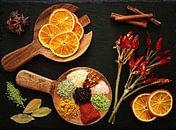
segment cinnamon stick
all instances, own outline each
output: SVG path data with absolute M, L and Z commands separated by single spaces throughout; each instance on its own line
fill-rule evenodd
M 138 15 L 129 15 L 118 17 L 117 18 L 118 21 L 128 21 L 133 20 L 146 19 L 154 17 L 153 16 L 153 14 L 140 14 Z
M 128 10 L 134 13 L 139 14 L 146 14 L 144 13 L 138 9 L 128 5 L 127 8 Z M 162 25 L 160 24 L 162 23 L 154 18 L 150 18 L 149 20 L 154 24 L 158 26 Z
M 138 21 L 132 20 L 128 21 L 122 21 L 120 22 L 124 22 L 134 25 L 139 26 L 145 28 L 147 27 L 147 21 L 145 20 Z M 124 15 L 119 14 L 115 13 L 111 13 L 111 18 L 115 20 L 115 21 L 119 21 L 120 16 L 121 17 L 124 17 Z

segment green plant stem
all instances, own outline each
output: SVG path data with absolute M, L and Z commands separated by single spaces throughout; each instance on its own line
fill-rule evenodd
M 149 58 L 150 61 L 158 52 L 159 51 L 155 51 Z
M 153 83 L 142 86 L 134 90 L 127 94 L 124 98 L 124 100 L 136 92 L 142 89 L 151 85 L 153 85 L 158 83 L 160 82 L 153 82 Z
M 114 109 L 117 103 L 118 99 L 118 95 L 119 85 L 121 74 L 121 72 L 123 64 L 122 63 L 118 63 L 118 69 L 116 82 L 115 93 L 114 104 L 113 109 Z M 115 117 L 114 115 L 113 122 L 115 122 Z
M 125 89 L 123 94 L 117 104 L 112 112 L 110 117 L 108 121 L 109 123 L 114 124 L 113 119 L 115 116 L 115 115 L 119 108 L 121 104 L 124 99 L 124 97 L 128 94 L 129 90 L 127 89 Z

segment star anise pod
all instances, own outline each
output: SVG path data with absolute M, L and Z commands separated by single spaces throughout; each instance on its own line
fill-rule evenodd
M 23 31 L 24 32 L 25 31 L 25 27 L 29 25 L 30 21 L 29 22 L 29 17 L 24 17 L 24 15 L 20 13 L 19 12 L 17 9 L 16 11 L 12 11 L 10 16 L 9 17 L 7 21 L 7 26 L 10 31 L 14 33 L 18 33 L 16 34 L 21 35 Z

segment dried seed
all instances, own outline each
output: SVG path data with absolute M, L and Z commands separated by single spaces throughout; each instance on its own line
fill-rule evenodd
M 35 119 L 31 116 L 27 114 L 17 114 L 9 118 L 12 120 L 16 122 L 16 123 L 23 124 L 31 122 L 31 121 Z
M 23 112 L 24 113 L 31 113 L 37 109 L 41 106 L 42 100 L 37 98 L 32 100 L 31 100 L 27 105 Z
M 43 107 L 36 109 L 31 115 L 34 117 L 43 117 L 48 115 L 51 111 L 51 109 L 47 107 Z

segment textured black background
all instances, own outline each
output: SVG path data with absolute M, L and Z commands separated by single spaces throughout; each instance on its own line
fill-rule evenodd
M 171 49 L 173 58 L 172 62 L 157 69 L 156 72 L 159 77 L 166 77 L 171 78 L 174 82 L 160 88 L 164 88 L 170 90 L 174 98 L 174 103 L 176 102 L 175 97 L 175 72 L 176 32 L 176 2 L 127 2 L 129 1 L 121 2 L 110 2 L 90 0 L 88 1 L 82 1 L 80 0 L 76 2 L 71 2 L 80 7 L 81 9 L 77 14 L 80 16 L 86 13 L 90 18 L 92 23 L 84 30 L 87 32 L 93 29 L 93 39 L 89 48 L 81 57 L 73 61 L 66 63 L 59 63 L 49 60 L 42 56 L 38 56 L 34 58 L 29 62 L 14 72 L 5 72 L 0 66 L 0 129 L 4 128 L 39 129 L 43 128 L 56 129 L 106 129 L 129 128 L 139 128 L 143 129 L 154 128 L 176 128 L 176 107 L 174 106 L 171 112 L 168 116 L 158 119 L 150 123 L 142 123 L 135 118 L 130 107 L 130 103 L 137 94 L 134 94 L 123 103 L 117 115 L 117 120 L 115 125 L 108 124 L 107 121 L 110 115 L 110 112 L 100 121 L 94 125 L 83 127 L 73 125 L 64 121 L 56 112 L 52 103 L 52 99 L 49 95 L 21 88 L 16 85 L 20 90 L 24 97 L 28 98 L 27 102 L 34 98 L 41 98 L 43 102 L 42 106 L 47 106 L 52 108 L 52 112 L 49 116 L 42 118 L 38 118 L 34 121 L 28 124 L 23 125 L 19 125 L 10 120 L 9 117 L 15 114 L 22 112 L 22 109 L 15 106 L 12 102 L 8 101 L 6 94 L 6 81 L 12 81 L 15 85 L 15 76 L 19 70 L 26 69 L 47 77 L 53 79 L 57 79 L 62 73 L 71 68 L 79 66 L 85 66 L 94 68 L 103 73 L 107 78 L 112 86 L 112 90 L 114 91 L 116 78 L 117 66 L 115 62 L 117 55 L 116 51 L 111 48 L 115 45 L 115 41 L 118 36 L 131 30 L 139 34 L 140 42 L 140 47 L 136 53 L 137 57 L 141 55 L 145 52 L 145 34 L 148 30 L 151 33 L 153 41 L 156 41 L 159 36 L 163 36 L 163 49 Z M 54 0 L 50 1 L 42 1 L 38 0 L 28 1 L 21 0 L 15 1 L 5 1 L 1 1 L 1 11 L 0 18 L 1 22 L 0 47 L 0 58 L 6 54 L 14 50 L 24 46 L 31 42 L 33 37 L 33 30 L 35 21 L 41 12 L 45 8 L 58 1 Z M 145 12 L 153 12 L 157 19 L 162 21 L 162 27 L 157 27 L 150 23 L 149 24 L 147 29 L 133 26 L 127 24 L 114 22 L 109 17 L 111 12 L 116 12 L 124 14 L 129 14 L 125 7 L 129 4 L 135 6 Z M 21 10 L 26 16 L 30 16 L 31 20 L 31 25 L 21 37 L 11 33 L 7 30 L 6 23 L 8 16 L 12 10 Z M 122 76 L 120 93 L 122 93 L 123 85 L 128 74 L 128 68 L 126 65 L 122 72 Z M 138 94 L 144 92 L 151 92 L 154 90 L 158 89 L 157 85 L 141 90 Z

